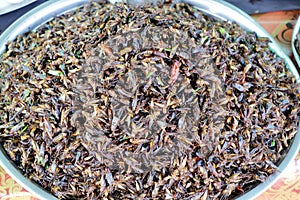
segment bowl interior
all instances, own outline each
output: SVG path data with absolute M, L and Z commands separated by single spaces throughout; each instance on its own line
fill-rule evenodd
M 270 47 L 276 54 L 284 59 L 288 68 L 289 68 L 299 83 L 299 73 L 289 58 L 275 41 L 257 22 L 244 12 L 232 5 L 221 0 L 209 0 L 205 1 L 197 0 L 184 0 L 193 5 L 198 9 L 205 13 L 213 15 L 224 20 L 234 21 L 244 28 L 249 31 L 256 32 L 259 37 L 267 37 L 271 40 Z M 89 0 L 55 0 L 46 2 L 30 11 L 20 18 L 1 34 L 0 39 L 0 54 L 4 53 L 7 41 L 12 41 L 19 35 L 35 29 L 56 16 L 76 8 L 85 3 L 89 2 Z M 2 146 L 0 146 L 0 164 L 13 178 L 25 188 L 39 198 L 47 200 L 56 199 L 53 195 L 43 189 L 26 178 L 21 173 L 7 156 Z M 300 143 L 300 132 L 298 128 L 298 132 L 295 137 L 286 156 L 279 165 L 279 172 L 272 175 L 265 182 L 260 184 L 237 199 L 252 199 L 259 195 L 269 187 L 278 179 L 280 174 L 294 158 L 299 151 Z M 300 20 L 298 20 L 296 27 L 300 28 Z M 298 60 L 296 59 L 300 66 L 300 60 L 298 55 Z

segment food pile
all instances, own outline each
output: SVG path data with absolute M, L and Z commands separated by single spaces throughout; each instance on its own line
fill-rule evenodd
M 9 156 L 25 176 L 37 183 L 60 199 L 228 199 L 240 195 L 254 187 L 276 171 L 279 163 L 285 155 L 298 129 L 299 105 L 298 83 L 281 59 L 268 48 L 269 39 L 258 37 L 255 33 L 247 32 L 233 22 L 225 22 L 202 13 L 186 3 L 174 3 L 170 1 L 154 6 L 132 7 L 122 3 L 113 5 L 103 1 L 91 3 L 51 20 L 37 29 L 20 36 L 15 41 L 7 43 L 7 50 L 0 58 L 0 84 L 1 88 L 0 103 L 0 142 Z

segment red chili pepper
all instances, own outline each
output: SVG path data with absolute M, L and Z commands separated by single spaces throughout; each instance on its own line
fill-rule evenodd
M 240 192 L 244 193 L 244 190 L 239 186 L 237 186 L 236 189 L 237 190 Z
M 171 69 L 171 84 L 173 85 L 177 79 L 179 75 L 179 61 L 175 61 L 172 66 Z

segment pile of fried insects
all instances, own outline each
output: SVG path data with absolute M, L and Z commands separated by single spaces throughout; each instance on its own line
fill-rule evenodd
M 17 37 L 15 41 L 8 42 L 6 50 L 0 57 L 0 142 L 9 157 L 24 175 L 60 199 L 226 199 L 236 197 L 251 189 L 277 171 L 277 166 L 286 154 L 298 129 L 299 105 L 299 92 L 295 77 L 287 68 L 284 61 L 268 48 L 269 39 L 260 37 L 252 32 L 247 32 L 235 23 L 224 21 L 202 13 L 188 4 L 169 1 L 156 5 L 133 7 L 122 3 L 112 4 L 102 1 L 90 3 L 53 19 L 34 30 Z

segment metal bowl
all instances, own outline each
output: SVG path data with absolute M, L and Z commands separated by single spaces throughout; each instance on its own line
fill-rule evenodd
M 272 41 L 269 45 L 270 49 L 285 60 L 286 64 L 290 71 L 294 74 L 295 78 L 299 81 L 299 75 L 293 63 L 271 36 L 253 19 L 243 11 L 228 3 L 221 0 L 208 0 L 204 1 L 200 0 L 184 0 L 193 5 L 198 9 L 205 13 L 213 15 L 223 20 L 235 21 L 246 30 L 249 31 L 256 32 L 259 37 L 267 37 Z M 56 16 L 76 8 L 91 0 L 51 0 L 53 1 L 48 1 L 33 9 L 20 18 L 7 29 L 3 33 L 0 37 L 0 54 L 4 53 L 8 41 L 13 41 L 18 35 L 23 34 L 36 28 L 55 17 Z M 23 175 L 9 158 L 1 145 L 0 146 L 0 164 L 10 176 L 30 192 L 40 199 L 49 200 L 53 200 L 58 199 L 49 192 L 45 190 L 25 177 Z M 284 159 L 280 163 L 278 172 L 268 177 L 267 180 L 239 197 L 236 199 L 253 199 L 262 193 L 267 189 L 278 179 L 281 174 L 298 153 L 300 146 L 300 127 L 295 137 L 290 146 L 289 150 Z M 298 19 L 297 27 L 299 31 L 300 23 Z M 298 56 L 298 62 L 300 61 Z
M 296 61 L 299 67 L 300 67 L 300 49 L 298 52 L 295 46 L 296 38 L 297 34 L 300 34 L 300 16 L 299 16 L 297 21 L 296 22 L 296 23 L 293 30 L 292 38 L 291 42 L 293 54 Z

